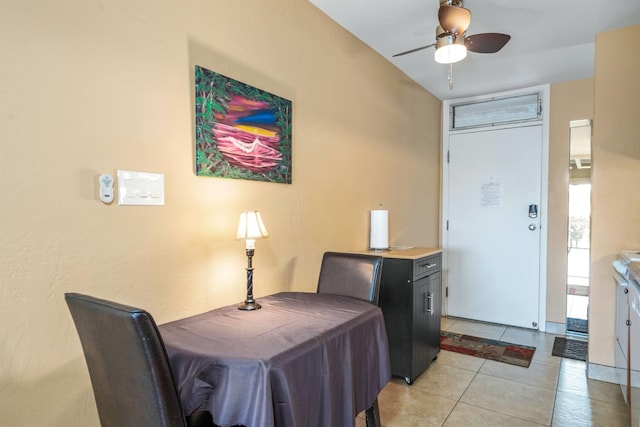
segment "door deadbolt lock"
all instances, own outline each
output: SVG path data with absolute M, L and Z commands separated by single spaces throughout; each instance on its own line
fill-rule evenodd
M 534 224 L 529 224 L 528 228 L 530 229 L 528 230 L 534 231 L 536 229 L 536 225 Z

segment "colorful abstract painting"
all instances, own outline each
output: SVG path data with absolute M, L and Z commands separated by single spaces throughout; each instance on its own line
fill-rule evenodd
M 284 183 L 290 184 L 292 179 L 291 128 L 292 105 L 291 101 L 201 67 L 195 66 L 196 175 Z

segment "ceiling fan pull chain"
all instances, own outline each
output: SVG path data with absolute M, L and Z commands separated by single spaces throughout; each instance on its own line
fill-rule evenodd
M 448 77 L 449 87 L 450 90 L 454 89 L 453 88 L 453 65 L 451 62 L 449 65 Z

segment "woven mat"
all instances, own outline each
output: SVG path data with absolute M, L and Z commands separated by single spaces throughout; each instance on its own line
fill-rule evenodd
M 567 318 L 567 331 L 588 334 L 588 320 L 584 319 L 571 318 Z
M 553 345 L 552 355 L 555 356 L 584 361 L 587 361 L 587 351 L 588 345 L 587 341 L 575 340 L 562 337 L 556 337 L 554 341 L 554 347 Z

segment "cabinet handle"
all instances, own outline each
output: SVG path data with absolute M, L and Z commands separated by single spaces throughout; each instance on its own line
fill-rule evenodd
M 426 267 L 426 269 L 430 269 L 437 266 L 437 263 L 425 263 L 421 264 L 421 267 Z
M 426 310 L 429 314 L 433 314 L 432 305 L 432 296 L 429 292 L 426 297 L 427 301 L 427 310 Z

